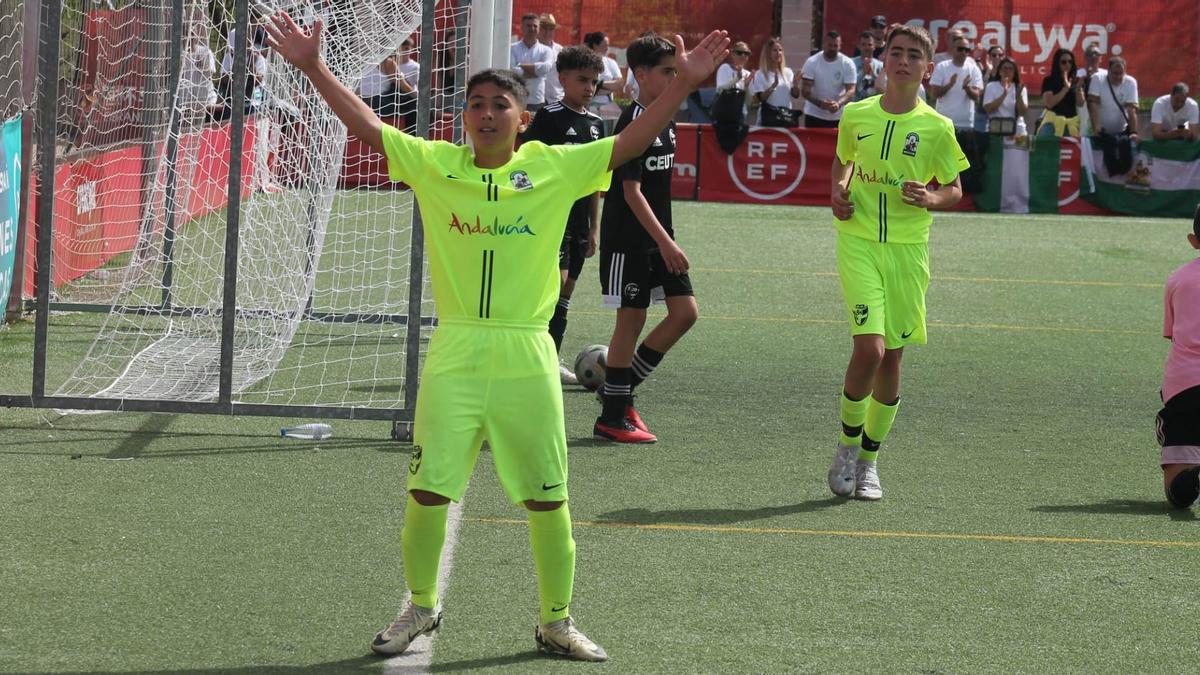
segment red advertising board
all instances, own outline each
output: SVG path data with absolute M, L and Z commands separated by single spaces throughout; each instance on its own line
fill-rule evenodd
M 842 42 L 852 46 L 873 15 L 884 14 L 888 21 L 923 26 L 930 30 L 940 50 L 945 49 L 945 32 L 952 27 L 962 30 L 969 38 L 985 47 L 998 43 L 1020 64 L 1022 77 L 1034 95 L 1040 92 L 1042 80 L 1048 73 L 1056 48 L 1070 49 L 1081 63 L 1085 48 L 1094 43 L 1107 56 L 1120 55 L 1128 61 L 1128 73 L 1138 80 L 1141 97 L 1155 97 L 1168 93 L 1174 82 L 1183 81 L 1196 86 L 1200 59 L 1200 3 L 1195 0 L 1147 0 L 1139 3 L 1114 0 L 1091 0 L 1087 2 L 1053 2 L 1049 0 L 893 0 L 885 4 L 839 2 L 825 4 L 825 27 L 850 37 Z
M 831 171 L 836 142 L 836 130 L 812 130 L 761 128 L 752 129 L 734 153 L 728 155 L 719 145 L 711 126 L 701 126 L 699 196 L 702 201 L 784 204 L 793 205 L 823 205 L 829 203 Z

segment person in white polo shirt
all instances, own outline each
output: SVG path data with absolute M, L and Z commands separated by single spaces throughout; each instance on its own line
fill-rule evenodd
M 1116 135 L 1127 131 L 1131 137 L 1137 138 L 1138 132 L 1138 88 L 1136 79 L 1126 74 L 1126 63 L 1122 57 L 1114 56 L 1109 59 L 1107 71 L 1094 74 L 1087 92 L 1088 106 L 1094 134 Z
M 539 16 L 535 13 L 527 13 L 522 16 L 522 39 L 512 44 L 510 50 L 510 62 L 512 70 L 523 79 L 528 91 L 526 109 L 534 113 L 545 105 L 545 77 L 553 70 L 555 56 L 552 50 L 538 40 L 540 24 Z
M 1174 84 L 1170 94 L 1159 97 L 1153 105 L 1151 115 L 1152 133 L 1153 139 L 1162 141 L 1173 140 L 1195 141 L 1200 137 L 1200 107 L 1195 100 L 1189 97 L 1189 88 L 1184 82 Z
M 538 41 L 551 49 L 553 56 L 551 60 L 552 67 L 545 79 L 545 104 L 555 103 L 563 98 L 563 88 L 558 76 L 557 70 L 554 66 L 558 55 L 564 47 L 555 41 L 555 36 L 557 25 L 554 15 L 546 12 L 539 17 L 539 26 Z
M 805 100 L 804 111 L 806 128 L 837 128 L 844 104 L 853 100 L 857 82 L 857 69 L 853 60 L 841 52 L 841 39 L 838 31 L 829 31 L 824 37 L 822 51 L 810 57 L 803 66 L 801 72 L 802 81 L 801 95 Z
M 954 40 L 950 59 L 937 64 L 930 79 L 929 95 L 936 100 L 936 111 L 951 119 L 957 130 L 969 130 L 974 128 L 976 104 L 980 98 L 983 88 L 982 73 L 975 60 L 970 57 L 971 41 L 959 34 Z

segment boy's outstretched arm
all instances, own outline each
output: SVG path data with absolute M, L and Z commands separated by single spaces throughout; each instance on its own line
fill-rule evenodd
M 700 42 L 691 52 L 687 52 L 682 38 L 676 34 L 674 41 L 676 52 L 675 60 L 677 74 L 665 91 L 631 123 L 615 137 L 609 169 L 614 169 L 641 155 L 673 117 L 690 92 L 706 79 L 727 56 L 730 41 L 725 31 L 713 31 Z
M 336 78 L 320 58 L 320 41 L 323 23 L 319 18 L 310 31 L 298 26 L 286 12 L 280 11 L 272 15 L 266 25 L 271 48 L 277 52 L 306 75 L 333 111 L 352 134 L 377 151 L 383 152 L 382 133 L 383 123 L 365 102 Z

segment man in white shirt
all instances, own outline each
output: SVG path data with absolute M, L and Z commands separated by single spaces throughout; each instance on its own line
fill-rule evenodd
M 804 107 L 806 128 L 836 128 L 842 115 L 842 106 L 853 99 L 856 90 L 857 70 L 852 59 L 841 52 L 841 38 L 837 31 L 829 31 L 824 37 L 822 51 L 810 57 L 803 66 L 801 72 L 802 80 L 801 95 L 806 101 Z
M 539 16 L 534 13 L 526 13 L 522 18 L 522 39 L 512 44 L 510 50 L 510 61 L 513 71 L 524 80 L 528 91 L 526 106 L 531 113 L 540 110 L 546 104 L 545 87 L 545 77 L 553 70 L 555 55 L 551 49 L 538 41 L 540 23 Z
M 550 48 L 553 56 L 551 60 L 552 67 L 545 80 L 545 103 L 549 104 L 561 100 L 563 96 L 563 89 L 555 65 L 559 53 L 564 46 L 554 41 L 557 26 L 555 17 L 550 12 L 539 16 L 539 26 L 538 41 Z
M 1094 133 L 1101 134 L 1118 135 L 1128 129 L 1131 138 L 1136 139 L 1138 135 L 1138 91 L 1136 79 L 1126 74 L 1126 63 L 1122 57 L 1114 56 L 1109 59 L 1107 74 L 1096 73 L 1093 77 L 1087 93 L 1088 107 Z
M 1159 97 L 1153 105 L 1151 117 L 1153 139 L 1162 141 L 1173 140 L 1195 141 L 1200 137 L 1200 105 L 1188 96 L 1189 88 L 1184 82 L 1174 84 L 1170 94 Z
M 858 46 L 859 56 L 855 56 L 852 60 L 857 72 L 856 88 L 854 97 L 855 101 L 862 100 L 883 92 L 886 81 L 886 77 L 883 71 L 883 64 L 881 60 L 870 55 L 877 50 L 874 32 L 866 31 L 860 35 Z
M 182 61 L 180 95 L 180 106 L 190 112 L 216 114 L 220 108 L 219 101 L 213 79 L 216 73 L 216 59 L 206 43 L 206 36 L 198 28 L 194 28 Z
M 971 44 L 968 39 L 960 35 L 953 42 L 953 53 L 951 59 L 940 63 L 936 66 L 930 79 L 929 96 L 936 101 L 936 110 L 951 120 L 957 130 L 969 130 L 974 127 L 976 106 L 983 89 L 982 73 L 974 59 L 970 58 Z

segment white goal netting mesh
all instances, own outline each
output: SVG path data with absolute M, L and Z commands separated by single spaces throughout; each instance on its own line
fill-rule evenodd
M 67 2 L 63 7 L 59 137 L 54 277 L 58 302 L 111 306 L 85 355 L 56 388 L 59 396 L 206 402 L 218 395 L 223 315 L 233 101 L 238 88 L 246 97 L 238 236 L 232 382 L 235 401 L 249 403 L 397 408 L 403 404 L 406 357 L 424 343 L 408 344 L 406 324 L 422 317 L 410 314 L 411 192 L 387 181 L 384 163 L 352 139 L 302 74 L 269 50 L 261 26 L 264 14 L 280 7 L 302 22 L 324 21 L 323 58 L 340 81 L 359 92 L 390 123 L 415 127 L 418 96 L 430 100 L 430 135 L 454 141 L 468 39 L 469 3 L 425 1 L 435 14 L 433 35 L 421 35 L 421 0 L 376 0 L 251 3 L 251 34 L 245 40 L 248 77 L 242 86 L 233 78 L 233 3 L 184 0 L 181 26 L 169 0 L 115 2 Z M 432 49 L 433 67 L 424 80 L 419 75 L 420 46 Z M 433 315 L 431 295 L 424 289 L 421 316 Z

